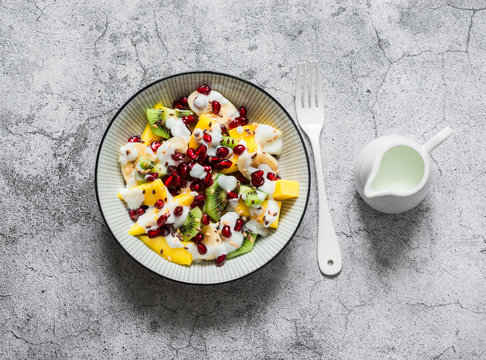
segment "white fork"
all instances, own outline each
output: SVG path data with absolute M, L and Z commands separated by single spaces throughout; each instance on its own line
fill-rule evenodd
M 317 61 L 312 63 L 298 64 L 297 68 L 296 83 L 296 106 L 297 118 L 300 126 L 307 135 L 311 143 L 314 156 L 317 178 L 319 209 L 318 219 L 319 223 L 318 230 L 318 239 L 317 250 L 319 267 L 322 273 L 326 275 L 334 275 L 340 273 L 342 266 L 342 260 L 341 253 L 335 231 L 332 222 L 329 210 L 325 189 L 322 164 L 320 144 L 320 134 L 323 128 L 324 116 L 324 100 L 322 91 L 320 70 Z

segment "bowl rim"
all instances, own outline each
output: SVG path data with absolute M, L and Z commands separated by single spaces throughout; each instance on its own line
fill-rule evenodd
M 310 177 L 311 171 L 309 157 L 305 142 L 297 124 L 285 108 L 274 97 L 261 87 L 249 81 L 239 77 L 221 72 L 207 71 L 191 71 L 178 73 L 161 78 L 152 82 L 140 89 L 127 100 L 116 112 L 107 126 L 105 131 L 100 141 L 97 153 L 95 165 L 95 174 L 94 181 L 96 198 L 99 210 L 103 219 L 105 225 L 116 242 L 130 257 L 136 263 L 145 269 L 163 278 L 173 282 L 188 285 L 203 286 L 224 284 L 243 279 L 262 269 L 270 263 L 284 251 L 295 236 L 303 220 L 309 201 L 311 189 L 311 184 Z M 117 237 L 115 236 L 106 219 L 101 204 L 98 189 L 98 166 L 102 148 L 106 137 L 111 127 L 118 116 L 127 105 L 142 92 L 160 82 L 176 77 L 184 75 L 190 75 L 192 74 L 205 74 L 225 76 L 231 78 L 241 81 L 253 87 L 262 92 L 278 105 L 293 125 L 303 146 L 306 161 L 308 170 L 308 174 L 307 179 L 308 187 L 307 195 L 305 201 L 304 210 L 294 231 L 285 244 L 277 253 L 261 266 L 242 276 L 232 279 L 219 282 L 209 283 L 186 282 L 165 276 L 151 269 L 134 257 L 128 250 L 123 247 Z

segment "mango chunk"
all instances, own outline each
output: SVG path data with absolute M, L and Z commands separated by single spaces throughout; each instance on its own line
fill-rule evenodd
M 217 123 L 216 119 L 217 120 L 213 114 L 202 114 L 199 116 L 199 120 L 194 129 L 200 129 L 205 130 L 210 128 L 213 124 Z M 196 149 L 199 145 L 195 139 L 193 134 L 190 139 L 188 146 L 192 148 Z
M 139 185 L 135 187 L 142 190 L 145 198 L 143 202 L 144 205 L 154 205 L 157 200 L 161 199 L 165 201 L 167 197 L 166 192 L 166 188 L 161 179 L 154 180 L 155 181 Z M 117 195 L 120 198 L 122 198 L 119 192 Z
M 191 265 L 193 259 L 192 254 L 183 248 L 173 248 L 169 247 L 165 238 L 160 236 L 152 239 L 145 235 L 139 236 L 139 238 L 143 243 L 156 253 L 168 261 L 178 264 L 183 265 Z M 189 242 L 183 242 L 184 246 L 188 246 Z
M 180 205 L 185 206 L 190 206 L 192 203 L 194 199 L 193 195 L 192 195 L 189 193 L 184 193 L 173 197 L 173 200 L 178 202 Z
M 258 147 L 257 143 L 256 143 L 253 131 L 255 130 L 255 126 L 252 124 L 248 124 L 250 125 L 242 126 L 243 130 L 240 135 L 236 128 L 232 129 L 228 131 L 229 135 L 234 138 L 238 140 L 243 140 L 246 142 L 246 146 L 249 152 L 252 153 L 256 151 Z M 226 174 L 232 173 L 238 171 L 237 163 L 239 156 L 234 154 L 230 159 L 233 163 L 231 167 L 226 169 L 223 169 L 219 172 Z
M 148 122 L 142 134 L 141 138 L 143 142 L 147 145 L 149 145 L 154 141 L 158 141 L 162 139 L 162 138 L 154 133 L 153 132 L 151 127 L 149 123 Z
M 299 196 L 299 185 L 298 181 L 286 180 L 281 179 L 276 181 L 275 187 L 275 191 L 272 197 L 276 200 L 284 200 L 297 197 Z
M 138 224 L 139 223 L 134 223 L 130 229 L 129 228 L 128 234 L 131 235 L 135 236 L 139 235 L 143 235 L 146 233 L 145 229 Z
M 263 224 L 263 217 L 268 207 L 268 200 L 265 200 L 262 204 L 263 210 L 262 214 L 256 217 L 251 216 L 249 207 L 245 204 L 243 200 L 240 198 L 237 206 L 236 207 L 236 211 L 238 215 L 243 216 L 250 217 L 254 219 L 260 223 Z M 279 207 L 279 213 L 276 220 L 268 227 L 277 229 L 280 215 L 281 202 L 280 201 L 276 201 Z
M 246 205 L 243 199 L 240 198 L 236 207 L 236 213 L 241 216 L 250 217 L 250 214 L 249 209 Z

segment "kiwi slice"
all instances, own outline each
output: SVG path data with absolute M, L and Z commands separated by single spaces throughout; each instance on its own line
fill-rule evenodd
M 165 122 L 168 117 L 168 111 L 164 108 L 160 109 L 147 109 L 146 113 L 148 121 L 154 134 L 155 134 L 166 139 L 170 139 L 170 130 L 165 127 Z
M 212 220 L 216 222 L 220 219 L 227 204 L 227 196 L 225 191 L 218 185 L 217 178 L 221 175 L 217 175 L 213 182 L 212 186 L 206 189 L 206 197 L 204 209 L 204 212 L 208 214 Z
M 139 184 L 147 183 L 147 180 L 146 180 L 144 175 L 141 174 L 137 171 L 135 171 L 135 179 L 138 185 Z
M 184 241 L 188 241 L 198 233 L 201 229 L 201 223 L 200 221 L 202 217 L 202 212 L 199 207 L 195 207 L 189 212 L 187 217 L 183 225 L 179 229 L 181 234 Z
M 141 169 L 145 170 L 149 170 L 153 168 L 156 164 L 154 161 L 147 159 L 143 159 L 139 161 L 139 165 Z
M 228 136 L 223 136 L 223 137 L 220 143 L 222 145 L 228 147 L 232 149 L 235 146 L 239 144 L 239 141 L 236 139 L 232 137 Z
M 163 165 L 159 163 L 158 163 L 152 168 L 151 172 L 155 172 L 158 173 L 159 178 L 161 178 L 167 175 L 167 168 Z
M 248 233 L 244 240 L 241 246 L 237 249 L 231 252 L 227 255 L 227 259 L 231 259 L 244 254 L 248 253 L 252 250 L 258 234 Z
M 241 185 L 240 188 L 239 192 L 242 196 L 245 202 L 245 205 L 249 207 L 261 205 L 265 199 L 267 195 L 266 193 L 262 191 L 246 185 Z

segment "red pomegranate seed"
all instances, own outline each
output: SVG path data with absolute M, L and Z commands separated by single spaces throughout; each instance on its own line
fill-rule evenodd
M 207 252 L 207 248 L 203 243 L 199 243 L 197 244 L 198 250 L 198 252 L 202 255 L 206 254 Z
M 188 179 L 190 176 L 190 170 L 189 166 L 185 163 L 181 163 L 178 167 L 178 173 L 182 178 L 183 179 Z
M 194 115 L 190 115 L 188 116 L 184 116 L 182 119 L 182 120 L 184 123 L 184 124 L 188 125 L 195 121 L 195 119 Z
M 149 182 L 155 181 L 158 177 L 158 173 L 148 173 L 145 177 L 145 179 Z
M 198 92 L 205 95 L 209 95 L 210 91 L 211 93 L 211 88 L 206 84 L 204 84 L 200 86 L 197 90 L 197 92 Z
M 240 231 L 242 228 L 244 224 L 243 220 L 240 218 L 239 217 L 236 221 L 234 228 L 235 231 Z
M 206 166 L 205 164 L 204 169 L 206 172 L 211 172 L 212 170 L 211 166 L 207 165 Z
M 240 109 L 238 110 L 241 117 L 245 117 L 247 112 L 245 107 L 241 106 L 243 107 L 238 108 Z
M 202 181 L 193 181 L 190 186 L 190 190 L 193 191 L 199 192 L 199 191 L 203 190 L 203 186 L 201 182 Z
M 226 147 L 220 147 L 216 149 L 216 155 L 219 157 L 224 158 L 229 155 L 229 149 Z
M 252 173 L 251 174 L 251 178 L 254 179 L 259 179 L 263 177 L 264 173 L 264 171 L 262 170 L 258 170 Z
M 276 174 L 272 172 L 268 172 L 266 178 L 267 176 L 267 179 L 271 181 L 275 181 L 277 180 L 277 176 Z
M 199 233 L 195 235 L 192 239 L 195 243 L 197 243 L 201 242 L 204 238 L 203 234 Z
M 141 140 L 140 136 L 133 136 L 129 138 L 128 141 L 128 142 L 133 143 L 140 143 L 141 141 Z
M 191 170 L 192 170 L 192 169 L 197 162 L 194 160 L 192 160 L 188 162 L 188 165 Z
M 239 194 L 236 192 L 232 190 L 227 193 L 227 197 L 230 199 L 234 199 L 238 198 Z
M 177 206 L 173 211 L 174 216 L 178 217 L 182 215 L 183 211 L 183 207 L 181 206 Z
M 172 229 L 170 225 L 165 225 L 159 228 L 161 237 L 162 236 L 166 236 L 170 234 Z
M 147 209 L 142 206 L 140 207 L 135 211 L 137 211 L 137 215 L 140 216 L 144 214 L 146 210 Z
M 158 148 L 161 146 L 161 142 L 159 141 L 153 141 L 150 146 L 153 152 L 156 153 Z
M 225 126 L 221 124 L 220 127 L 221 127 L 221 131 L 223 135 L 228 135 L 228 131 L 226 127 L 227 126 Z
M 205 155 L 207 153 L 207 149 L 206 145 L 202 144 L 195 150 L 195 154 L 198 156 Z
M 183 97 L 178 100 L 182 105 L 186 105 L 188 104 L 188 100 L 186 96 Z
M 158 228 L 154 228 L 156 229 L 149 229 L 147 232 L 148 237 L 150 238 L 154 238 L 158 236 L 160 236 L 160 229 Z
M 171 155 L 171 158 L 175 161 L 182 161 L 184 160 L 184 156 L 181 154 L 177 152 L 173 152 L 175 153 Z
M 169 192 L 170 192 L 172 196 L 176 196 L 179 195 L 180 191 L 180 187 L 171 187 L 170 189 L 169 187 Z
M 224 254 L 219 256 L 216 259 L 215 263 L 217 267 L 219 267 L 223 265 L 224 265 L 226 259 L 226 255 Z
M 249 182 L 249 180 L 241 174 L 236 176 L 237 180 L 242 184 L 248 184 Z
M 203 194 L 198 194 L 200 195 L 195 196 L 193 201 L 190 207 L 191 207 L 191 209 L 196 207 L 197 206 L 202 205 L 202 201 L 203 203 L 207 195 Z
M 158 209 L 162 209 L 164 206 L 164 201 L 161 199 L 159 199 L 155 202 L 154 207 Z
M 174 174 L 169 176 L 168 176 L 164 183 L 166 187 L 173 187 L 171 186 L 175 185 L 175 177 L 178 175 Z
M 241 155 L 246 149 L 247 148 L 243 145 L 239 144 L 240 145 L 236 145 L 233 149 L 233 153 L 236 155 Z
M 163 227 L 165 224 L 168 218 L 168 215 L 164 215 L 166 214 L 162 215 L 157 219 L 157 224 L 159 227 Z
M 186 180 L 182 180 L 181 185 L 182 188 L 185 188 L 187 185 L 187 181 Z
M 201 165 L 205 165 L 208 159 L 209 158 L 207 154 L 203 154 L 205 155 L 200 155 L 197 160 L 197 162 Z
M 203 140 L 208 143 L 211 143 L 212 141 L 212 136 L 210 134 L 206 133 L 204 133 L 203 136 Z
M 263 185 L 265 180 L 263 177 L 261 178 L 252 178 L 251 182 L 254 187 L 259 187 Z
M 241 126 L 245 126 L 249 124 L 249 120 L 245 117 L 241 117 L 240 120 L 240 122 Z
M 174 185 L 177 187 L 180 187 L 182 184 L 182 179 L 179 175 L 175 175 Z
M 229 129 L 233 129 L 241 125 L 241 123 L 239 117 L 236 118 L 228 124 Z
M 130 210 L 129 211 L 129 216 L 133 221 L 137 221 L 139 216 L 138 215 L 137 211 L 138 210 L 132 209 Z
M 230 227 L 229 225 L 225 225 L 222 229 L 221 234 L 226 238 L 230 238 L 232 236 Z
M 168 175 L 169 174 L 173 174 L 177 172 L 177 167 L 173 165 L 169 165 L 167 168 Z
M 215 100 L 211 102 L 212 108 L 212 110 L 213 114 L 218 115 L 220 113 L 221 107 L 221 103 Z
M 210 218 L 208 214 L 204 213 L 201 219 L 201 223 L 204 225 L 209 225 L 210 222 Z
M 184 106 L 178 101 L 177 100 L 173 102 L 173 108 L 178 109 L 183 109 Z
M 195 160 L 197 157 L 196 153 L 195 155 L 195 150 L 192 148 L 188 148 L 188 150 L 186 152 L 187 157 L 193 160 Z
M 210 187 L 213 184 L 212 175 L 211 173 L 208 173 L 204 179 L 203 182 L 206 187 Z
M 223 160 L 219 162 L 218 165 L 223 168 L 226 169 L 231 167 L 233 163 L 229 160 Z

